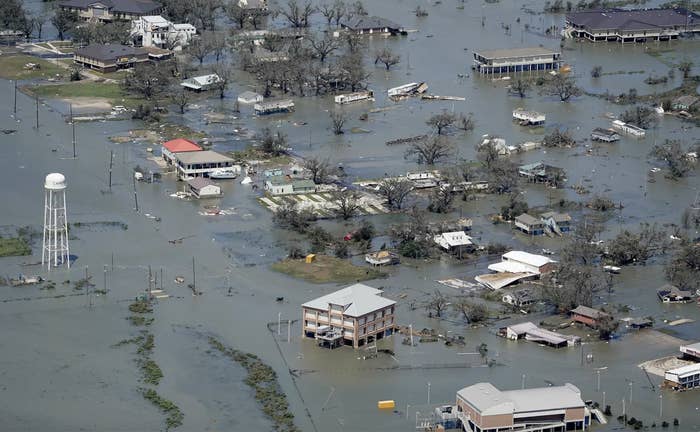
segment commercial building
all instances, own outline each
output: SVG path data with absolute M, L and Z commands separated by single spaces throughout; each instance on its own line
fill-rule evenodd
M 74 53 L 74 62 L 85 67 L 103 72 L 113 72 L 119 69 L 129 68 L 137 64 L 149 61 L 149 53 L 146 49 L 117 44 L 92 44 L 85 47 L 76 49 Z
M 479 383 L 461 389 L 457 394 L 457 415 L 465 432 L 504 432 L 509 431 L 548 432 L 589 429 L 590 423 L 590 413 L 581 397 L 581 391 L 575 386 L 568 383 L 561 386 L 556 386 L 506 391 L 502 391 L 489 383 Z
M 682 8 L 668 9 L 638 9 L 634 10 L 612 9 L 576 12 L 566 14 L 565 35 L 576 38 L 584 38 L 593 42 L 604 41 L 614 41 L 623 43 L 632 42 L 646 42 L 650 40 L 665 41 L 675 39 L 684 34 L 700 33 L 700 15 Z
M 680 350 L 683 356 L 691 359 L 697 362 L 700 362 L 700 342 L 697 343 L 680 346 Z
M 379 339 L 392 335 L 396 327 L 395 316 L 395 301 L 383 297 L 383 291 L 363 284 L 358 283 L 302 304 L 303 336 L 310 338 L 314 338 L 322 345 L 332 347 L 343 345 L 351 345 L 356 348 Z
M 207 150 L 202 151 L 180 152 L 174 154 L 176 168 L 180 179 L 189 179 L 195 177 L 208 177 L 210 173 L 220 168 L 228 168 L 234 166 L 234 160 L 231 158 L 216 152 Z
M 696 388 L 700 388 L 700 363 L 696 363 L 669 370 L 664 373 L 664 385 L 672 388 L 676 390 L 687 390 Z
M 361 35 L 368 34 L 398 34 L 404 32 L 404 28 L 400 25 L 387 19 L 375 16 L 357 16 L 341 22 L 341 28 Z
M 561 54 L 560 52 L 541 47 L 531 47 L 527 48 L 520 48 L 489 50 L 484 50 L 473 53 L 473 64 L 472 68 L 481 74 L 489 74 L 487 75 L 497 74 L 531 72 L 558 70 L 561 64 Z
M 191 179 L 187 182 L 190 189 L 190 193 L 197 198 L 204 198 L 217 197 L 222 196 L 221 187 L 210 180 L 206 178 L 202 177 L 198 177 Z
M 146 47 L 153 47 L 169 49 L 181 48 L 188 45 L 190 41 L 196 34 L 196 28 L 190 24 L 175 24 L 158 15 L 153 16 L 143 16 L 132 21 L 131 35 L 134 40 L 135 45 Z
M 571 311 L 571 315 L 574 322 L 578 322 L 586 325 L 593 328 L 597 328 L 602 320 L 609 319 L 611 318 L 611 315 L 599 310 L 585 306 L 580 305 Z
M 175 154 L 189 152 L 202 151 L 203 149 L 192 141 L 182 138 L 177 138 L 164 143 L 161 148 L 161 154 L 163 159 L 167 165 L 173 165 L 175 162 Z
M 62 0 L 57 3 L 62 11 L 76 12 L 80 18 L 87 20 L 94 20 L 106 22 L 118 20 L 133 20 L 143 16 L 156 15 L 163 11 L 163 7 L 160 3 L 150 0 Z

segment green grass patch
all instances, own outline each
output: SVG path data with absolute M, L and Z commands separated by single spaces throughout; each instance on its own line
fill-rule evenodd
M 347 260 L 324 255 L 317 255 L 314 262 L 307 264 L 304 259 L 286 259 L 271 265 L 272 270 L 300 279 L 313 283 L 327 283 L 331 282 L 340 283 L 347 283 L 360 281 L 374 279 L 386 276 L 384 272 L 372 268 L 356 266 Z
M 160 381 L 164 376 L 160 368 L 155 361 L 151 359 L 147 359 L 140 362 L 140 367 L 143 375 L 143 379 L 146 383 L 154 385 L 158 385 Z
M 69 75 L 67 70 L 48 61 L 37 57 L 26 55 L 2 55 L 0 58 L 0 78 L 7 79 L 19 80 L 40 79 L 57 78 L 57 75 L 64 76 Z M 29 63 L 37 64 L 39 68 L 33 69 L 24 67 Z
M 31 247 L 27 241 L 20 237 L 4 238 L 0 238 L 0 257 L 21 256 L 31 255 Z
M 103 98 L 118 101 L 130 99 L 129 95 L 124 92 L 119 84 L 115 83 L 92 82 L 86 81 L 76 81 L 76 82 L 57 84 L 48 84 L 30 87 L 29 90 L 33 93 L 41 97 L 48 98 L 75 98 L 80 97 Z
M 230 359 L 244 367 L 247 371 L 245 383 L 255 391 L 255 398 L 261 406 L 262 410 L 275 424 L 274 430 L 282 432 L 299 432 L 300 430 L 294 423 L 294 416 L 290 409 L 285 393 L 281 390 L 275 371 L 254 354 L 243 352 L 239 350 L 228 348 L 215 338 L 209 337 L 209 344 Z
M 155 390 L 151 389 L 141 388 L 140 390 L 144 398 L 160 409 L 163 413 L 167 414 L 166 421 L 166 431 L 181 426 L 184 416 L 180 408 L 171 401 L 160 396 Z

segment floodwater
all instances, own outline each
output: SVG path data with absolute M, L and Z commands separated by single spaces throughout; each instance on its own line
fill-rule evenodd
M 615 416 L 621 413 L 623 397 L 629 413 L 648 423 L 660 422 L 659 409 L 663 403 L 663 420 L 680 419 L 682 431 L 700 431 L 700 393 L 659 392 L 659 377 L 648 378 L 636 364 L 678 352 L 678 342 L 645 331 L 608 342 L 587 344 L 581 348 L 554 350 L 527 343 L 511 343 L 495 336 L 493 328 L 470 330 L 455 316 L 441 321 L 427 318 L 424 309 L 409 310 L 410 301 L 420 304 L 436 289 L 453 294 L 433 281 L 447 277 L 471 278 L 485 268 L 487 260 L 464 264 L 447 259 L 390 269 L 390 277 L 368 283 L 399 299 L 398 323 L 466 337 L 466 346 L 447 347 L 436 343 L 407 347 L 396 337 L 379 343 L 380 348 L 392 348 L 397 355 L 361 361 L 362 351 L 318 349 L 312 341 L 301 339 L 298 324 L 292 326 L 290 343 L 284 325 L 277 336 L 276 319 L 298 319 L 300 303 L 338 288 L 333 285 L 311 285 L 267 270 L 267 265 L 279 259 L 298 237 L 273 227 L 270 214 L 256 203 L 255 194 L 235 181 L 225 187 L 219 207 L 233 209 L 231 215 L 215 218 L 199 215 L 202 204 L 169 198 L 179 185 L 168 177 L 161 183 L 136 185 L 140 210 L 135 213 L 131 174 L 134 165 L 147 166 L 145 143 L 112 144 L 107 137 L 141 126 L 131 121 L 77 124 L 78 159 L 72 159 L 70 127 L 57 110 L 65 108 L 54 100 L 40 107 L 40 129 L 34 129 L 34 102 L 19 94 L 17 121 L 12 118 L 12 83 L 0 80 L 0 128 L 18 130 L 1 138 L 0 155 L 2 177 L 0 225 L 5 229 L 26 225 L 41 227 L 42 183 L 46 173 L 57 171 L 67 175 L 70 222 L 122 221 L 129 229 L 85 228 L 72 231 L 71 251 L 79 257 L 70 271 L 43 272 L 37 267 L 20 267 L 21 262 L 36 261 L 38 256 L 0 259 L 0 275 L 40 272 L 58 283 L 55 291 L 2 287 L 0 296 L 0 416 L 3 430 L 160 430 L 164 417 L 138 394 L 139 374 L 132 348 L 110 346 L 137 333 L 126 319 L 128 302 L 146 288 L 148 268 L 164 273 L 164 289 L 174 297 L 156 304 L 154 356 L 165 375 L 157 391 L 180 406 L 186 416 L 181 430 L 270 430 L 270 424 L 258 408 L 238 366 L 208 353 L 206 336 L 215 335 L 228 345 L 258 354 L 277 371 L 299 425 L 304 431 L 406 431 L 414 429 L 416 412 L 427 413 L 430 404 L 450 403 L 460 388 L 484 380 L 504 389 L 572 382 L 582 390 L 583 398 L 611 404 Z M 563 125 L 583 140 L 594 127 L 607 127 L 606 112 L 618 113 L 625 109 L 588 96 L 566 104 L 533 93 L 523 100 L 507 96 L 505 85 L 472 76 L 469 67 L 474 49 L 537 45 L 558 47 L 560 39 L 543 37 L 543 27 L 562 21 L 560 16 L 527 15 L 522 8 L 541 10 L 543 2 L 482 4 L 467 1 L 462 11 L 453 0 L 427 7 L 430 16 L 418 19 L 411 12 L 414 2 L 393 0 L 367 5 L 370 13 L 390 18 L 418 31 L 400 39 L 372 38 L 369 52 L 386 44 L 402 55 L 402 63 L 389 73 L 367 61 L 377 107 L 395 104 L 385 99 L 385 89 L 412 81 L 427 81 L 433 94 L 467 97 L 465 102 L 402 101 L 396 109 L 370 115 L 367 123 L 356 119 L 372 105 L 360 104 L 348 107 L 349 127 L 363 127 L 372 133 L 333 136 L 325 110 L 333 108 L 332 97 L 298 99 L 294 114 L 255 119 L 246 108 L 234 125 L 206 125 L 201 114 L 209 110 L 231 112 L 233 99 L 203 101 L 184 116 L 184 123 L 223 139 L 213 146 L 220 151 L 246 147 L 248 140 L 229 133 L 235 127 L 256 130 L 269 125 L 289 134 L 291 148 L 303 155 L 321 154 L 342 165 L 351 178 L 367 178 L 419 169 L 403 157 L 403 147 L 386 147 L 385 140 L 427 132 L 426 118 L 443 109 L 474 113 L 476 131 L 453 136 L 463 158 L 474 158 L 474 145 L 484 133 L 498 134 L 513 143 L 538 137 L 511 122 L 510 112 L 519 106 L 547 113 L 548 126 Z M 679 223 L 681 212 L 698 194 L 697 174 L 674 183 L 657 174 L 655 183 L 644 182 L 651 165 L 646 156 L 653 144 L 672 137 L 691 145 L 699 129 L 665 117 L 644 140 L 625 138 L 588 156 L 583 146 L 565 150 L 540 150 L 513 157 L 518 163 L 543 160 L 566 169 L 570 185 L 580 182 L 626 206 L 607 222 L 605 238 L 642 222 Z M 643 46 L 593 45 L 567 41 L 562 54 L 588 91 L 619 93 L 633 87 L 643 94 L 659 91 L 642 83 L 648 74 L 666 75 L 670 63 L 700 53 L 700 40 L 661 44 L 673 50 L 660 56 L 648 55 Z M 657 326 L 687 340 L 700 340 L 699 322 L 669 328 L 662 322 L 682 318 L 700 320 L 700 310 L 694 305 L 661 305 L 654 292 L 663 282 L 663 261 L 626 269 L 615 280 L 614 293 L 603 293 L 597 302 L 631 305 L 635 316 L 653 316 Z M 500 206 L 503 198 L 491 197 L 459 205 L 458 211 L 474 219 L 476 231 L 483 242 L 496 241 L 533 251 L 558 247 L 557 239 L 530 239 L 489 223 L 487 216 Z M 551 190 L 531 185 L 525 195 L 531 206 L 567 199 L 586 199 L 570 189 Z M 81 278 L 87 267 L 99 289 L 106 283 L 110 293 L 90 300 L 61 282 Z M 193 256 L 201 297 L 192 297 L 186 286 L 172 283 L 177 274 L 191 280 Z M 484 341 L 498 366 L 483 368 L 475 347 Z M 115 156 L 114 186 L 108 191 L 106 170 L 111 149 Z M 396 399 L 398 413 L 377 411 L 376 400 Z M 590 79 L 589 70 L 599 64 L 605 72 L 645 70 Z M 229 97 L 254 85 L 241 72 Z M 379 229 L 401 218 L 393 215 L 371 217 Z M 338 235 L 350 228 L 341 223 L 323 223 Z M 599 390 L 595 369 L 604 367 Z M 621 427 L 615 420 L 599 431 Z M 292 379 L 289 369 L 301 370 L 299 378 Z M 167 240 L 189 237 L 177 246 Z M 507 36 L 500 23 L 512 24 Z M 525 318 L 539 323 L 542 315 Z M 144 215 L 160 216 L 160 223 Z

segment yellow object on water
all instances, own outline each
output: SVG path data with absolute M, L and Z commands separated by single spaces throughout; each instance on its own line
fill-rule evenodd
M 305 263 L 309 264 L 314 262 L 316 258 L 316 255 L 314 254 L 308 254 L 305 259 Z
M 379 410 L 380 409 L 391 409 L 395 408 L 395 401 L 393 400 L 386 400 L 382 401 L 378 401 L 377 405 Z

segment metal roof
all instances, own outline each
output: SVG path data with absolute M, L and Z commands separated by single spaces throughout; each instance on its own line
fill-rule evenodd
M 197 164 L 210 163 L 229 162 L 233 162 L 232 158 L 226 156 L 216 152 L 207 150 L 200 151 L 195 151 L 191 152 L 179 153 L 175 154 L 175 158 L 179 161 L 185 164 Z
M 546 212 L 541 214 L 541 218 L 543 219 L 547 219 L 551 218 L 556 222 L 568 222 L 572 219 L 570 215 L 565 213 L 553 212 Z
M 196 177 L 187 181 L 188 184 L 193 188 L 197 190 L 201 190 L 203 188 L 207 186 L 213 185 L 216 186 L 216 184 L 210 180 L 206 178 L 202 177 Z
M 552 55 L 560 54 L 559 52 L 543 47 L 524 47 L 522 48 L 494 49 L 490 50 L 476 51 L 475 54 L 488 59 L 500 59 L 522 57 L 528 57 Z
M 530 412 L 574 408 L 582 408 L 586 405 L 581 398 L 580 391 L 576 386 L 567 383 L 562 386 L 556 386 L 506 391 L 501 391 L 489 383 L 479 383 L 464 388 L 457 392 L 459 397 L 469 403 L 482 415 L 492 415 L 517 414 Z
M 691 364 L 677 368 L 669 370 L 665 372 L 666 374 L 677 375 L 679 378 L 695 374 L 700 373 L 700 363 L 694 363 L 696 364 Z
M 523 213 L 515 218 L 516 221 L 522 223 L 526 225 L 541 225 L 542 221 L 541 220 L 530 215 L 526 213 Z
M 382 297 L 383 291 L 360 283 L 358 283 L 302 304 L 302 307 L 320 310 L 327 310 L 330 305 L 341 305 L 344 309 L 343 314 L 352 317 L 360 317 L 372 312 L 382 309 L 395 304 L 395 301 Z
M 92 44 L 85 47 L 81 48 L 75 50 L 75 55 L 100 60 L 112 60 L 126 56 L 133 56 L 147 54 L 146 50 L 142 48 L 116 44 Z
M 119 12 L 139 14 L 147 14 L 161 9 L 163 7 L 160 3 L 150 0 L 65 0 L 59 2 L 59 6 L 64 7 L 87 9 L 90 5 L 97 4 L 101 4 L 114 12 Z
M 551 263 L 556 263 L 556 261 L 544 256 L 530 253 L 522 251 L 511 251 L 503 254 L 502 258 L 506 261 L 516 261 L 528 265 L 536 267 L 540 267 L 546 264 Z
M 472 238 L 462 231 L 457 231 L 453 232 L 447 232 L 434 236 L 434 241 L 441 246 L 445 248 L 468 245 L 473 245 Z
M 566 15 L 566 20 L 574 25 L 594 31 L 599 30 L 651 30 L 668 27 L 695 25 L 700 24 L 700 15 L 694 13 L 682 8 L 675 9 L 648 9 L 626 10 L 620 9 L 600 10 L 570 13 Z
M 608 316 L 610 315 L 604 312 L 587 306 L 580 305 L 571 311 L 571 313 L 587 317 L 594 319 L 598 319 L 602 317 Z
M 192 141 L 182 138 L 178 138 L 165 142 L 162 146 L 172 153 L 184 152 L 202 151 L 202 148 Z

